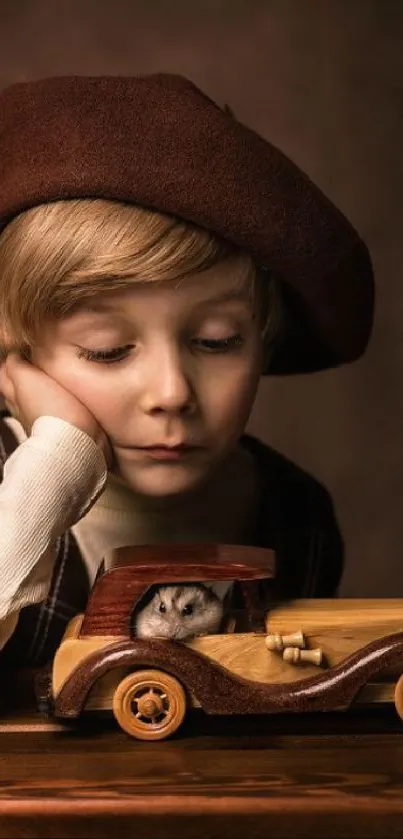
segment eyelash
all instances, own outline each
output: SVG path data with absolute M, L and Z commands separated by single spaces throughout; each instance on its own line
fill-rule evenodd
M 88 361 L 108 363 L 116 363 L 123 360 L 127 355 L 126 351 L 130 349 L 129 345 L 125 346 L 119 347 L 109 350 L 103 350 L 95 351 L 84 348 L 78 348 L 78 358 L 83 358 Z
M 127 358 L 128 352 L 132 347 L 132 345 L 124 345 L 126 346 L 117 347 L 110 350 L 99 350 L 97 351 L 84 348 L 78 348 L 77 356 L 91 362 L 109 364 L 118 363 Z M 244 341 L 241 335 L 237 334 L 224 339 L 195 339 L 199 346 L 202 345 L 202 350 L 212 353 L 224 353 L 236 350 L 242 346 Z

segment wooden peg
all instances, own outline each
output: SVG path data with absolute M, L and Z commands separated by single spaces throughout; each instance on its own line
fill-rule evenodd
M 292 664 L 311 663 L 319 666 L 322 662 L 322 649 L 320 648 L 309 650 L 302 650 L 296 647 L 286 647 L 283 652 L 283 660 Z
M 269 650 L 282 651 L 287 647 L 304 648 L 305 646 L 305 639 L 302 631 L 298 631 L 288 635 L 281 635 L 277 633 L 271 634 L 268 635 L 265 640 L 266 645 Z

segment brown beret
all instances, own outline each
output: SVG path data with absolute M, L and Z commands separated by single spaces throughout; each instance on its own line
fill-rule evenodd
M 227 108 L 222 109 L 185 78 L 167 73 L 141 77 L 58 77 L 14 85 L 0 93 L 0 228 L 23 210 L 45 202 L 78 197 L 99 197 L 129 202 L 175 215 L 209 229 L 247 251 L 282 283 L 287 313 L 285 329 L 269 372 L 286 373 L 319 370 L 357 359 L 366 347 L 372 327 L 374 289 L 370 257 L 366 247 L 348 221 L 297 166 L 261 136 L 238 122 Z

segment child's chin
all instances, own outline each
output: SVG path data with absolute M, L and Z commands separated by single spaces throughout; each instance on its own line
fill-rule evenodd
M 162 468 L 148 473 L 140 472 L 136 470 L 125 469 L 119 470 L 117 476 L 132 488 L 136 492 L 142 495 L 158 498 L 171 497 L 192 491 L 202 484 L 206 477 L 203 470 L 189 470 L 174 468 Z

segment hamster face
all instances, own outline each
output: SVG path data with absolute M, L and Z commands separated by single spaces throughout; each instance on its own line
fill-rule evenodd
M 163 586 L 159 587 L 150 602 L 139 613 L 135 622 L 134 630 L 137 637 L 155 637 L 168 638 L 180 641 L 188 640 L 198 635 L 211 634 L 218 632 L 223 615 L 223 607 L 221 602 L 212 591 L 200 584 L 182 584 Z

